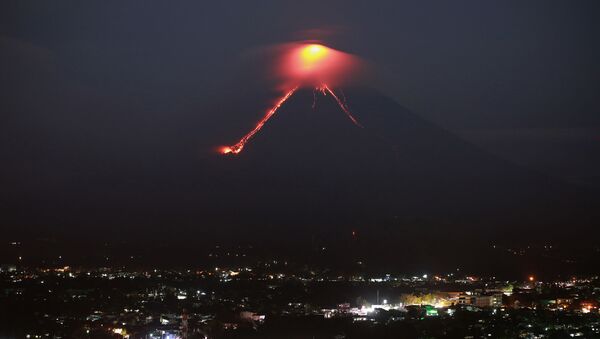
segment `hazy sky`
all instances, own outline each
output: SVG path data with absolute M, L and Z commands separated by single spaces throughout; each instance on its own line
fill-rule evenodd
M 220 119 L 212 108 L 248 95 L 262 84 L 260 51 L 266 46 L 301 39 L 319 39 L 329 46 L 358 55 L 370 63 L 372 70 L 369 84 L 416 113 L 502 157 L 572 182 L 600 187 L 600 103 L 596 97 L 600 89 L 599 1 L 346 1 L 238 1 L 216 2 L 102 1 L 19 1 L 3 1 L 0 8 L 0 156 L 4 162 L 0 172 L 7 199 L 25 210 L 11 212 L 27 214 L 28 197 L 59 192 L 70 179 L 66 171 L 102 167 L 108 183 L 116 172 L 120 180 L 137 180 L 124 164 L 150 162 L 158 154 L 176 157 L 171 148 L 194 143 L 189 134 L 179 132 L 191 126 L 189 117 L 209 124 Z M 235 114 L 257 114 L 253 109 Z M 244 126 L 244 120 L 232 122 Z
M 370 62 L 374 70 L 373 85 L 417 113 L 506 158 L 573 181 L 599 184 L 600 160 L 600 104 L 596 96 L 600 88 L 599 5 L 596 0 L 584 1 L 512 1 L 492 2 L 470 1 L 299 1 L 158 2 L 118 1 L 76 2 L 2 1 L 0 22 L 2 129 L 16 131 L 19 119 L 39 119 L 32 111 L 36 101 L 51 97 L 54 105 L 46 106 L 45 116 L 58 116 L 73 97 L 93 96 L 99 105 L 105 105 L 106 114 L 113 114 L 129 100 L 145 105 L 177 106 L 191 100 L 203 101 L 206 93 L 220 93 L 225 89 L 238 91 L 252 82 L 237 74 L 253 62 L 248 56 L 263 46 L 304 38 L 318 38 L 333 47 L 357 54 Z

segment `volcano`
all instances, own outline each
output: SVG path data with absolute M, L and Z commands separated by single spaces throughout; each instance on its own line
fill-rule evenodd
M 252 224 L 254 228 L 269 224 L 279 229 L 289 227 L 324 227 L 343 231 L 356 228 L 376 229 L 382 225 L 413 228 L 415 224 L 427 224 L 432 232 L 450 233 L 444 225 L 461 225 L 451 228 L 458 234 L 470 232 L 487 232 L 528 238 L 552 234 L 560 237 L 568 224 L 570 231 L 593 223 L 595 206 L 590 192 L 514 165 L 486 152 L 416 115 L 387 97 L 373 90 L 360 88 L 346 90 L 350 108 L 364 128 L 358 128 L 350 122 L 331 97 L 319 96 L 313 109 L 313 92 L 308 89 L 299 91 L 284 104 L 243 153 L 233 157 L 211 159 L 211 168 L 220 174 L 211 175 L 211 186 L 215 193 L 206 203 L 215 206 L 231 222 Z
M 574 186 L 512 164 L 486 152 L 419 116 L 378 91 L 365 88 L 343 88 L 349 108 L 362 128 L 352 122 L 331 96 L 317 93 L 315 106 L 313 88 L 300 88 L 280 108 L 239 154 L 225 155 L 217 152 L 216 147 L 234 141 L 255 125 L 269 108 L 267 97 L 257 89 L 247 89 L 236 96 L 236 101 L 215 99 L 219 104 L 204 108 L 211 119 L 190 108 L 170 114 L 168 123 L 154 121 L 145 111 L 123 128 L 124 133 L 135 129 L 136 141 L 121 137 L 117 133 L 96 135 L 84 132 L 98 127 L 91 121 L 88 129 L 72 130 L 55 138 L 71 146 L 54 153 L 44 153 L 45 160 L 35 173 L 45 175 L 32 181 L 50 185 L 36 188 L 31 198 L 5 202 L 5 220 L 9 220 L 16 235 L 28 225 L 65 225 L 66 236 L 103 236 L 109 239 L 133 239 L 142 246 L 155 242 L 158 233 L 162 242 L 175 242 L 177 248 L 188 245 L 191 261 L 197 247 L 205 244 L 247 242 L 266 249 L 275 242 L 290 248 L 342 246 L 341 254 L 358 253 L 355 243 L 362 243 L 363 254 L 382 248 L 382 257 L 396 259 L 399 249 L 404 249 L 406 258 L 422 257 L 434 253 L 431 260 L 436 262 L 461 248 L 471 248 L 505 240 L 510 244 L 548 241 L 559 238 L 564 245 L 569 237 L 575 246 L 594 239 L 579 236 L 597 224 L 599 207 L 596 192 Z M 110 152 L 97 152 L 108 144 Z M 139 121 L 147 121 L 147 126 L 138 127 Z

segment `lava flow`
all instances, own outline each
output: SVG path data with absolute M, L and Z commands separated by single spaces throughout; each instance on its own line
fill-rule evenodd
M 302 44 L 298 46 L 289 47 L 280 68 L 280 73 L 287 83 L 295 83 L 284 94 L 256 125 L 253 129 L 241 138 L 237 143 L 230 146 L 224 146 L 219 149 L 222 154 L 239 154 L 252 137 L 259 132 L 271 117 L 275 115 L 279 108 L 301 87 L 314 87 L 316 101 L 316 92 L 326 95 L 331 95 L 342 110 L 357 127 L 363 127 L 351 113 L 344 99 L 342 100 L 328 84 L 341 82 L 342 76 L 347 76 L 348 70 L 354 62 L 351 56 L 318 44 Z M 315 104 L 313 101 L 313 109 Z
M 341 101 L 334 91 L 332 91 L 325 83 L 320 89 L 324 94 L 329 93 L 336 101 L 340 107 L 352 122 L 357 126 L 363 128 L 363 127 L 352 114 L 349 109 L 345 101 Z
M 231 146 L 226 146 L 222 147 L 221 152 L 225 154 L 231 153 L 236 154 L 242 151 L 246 143 L 252 138 L 277 111 L 285 101 L 287 101 L 297 89 L 299 87 L 295 87 L 286 93 L 267 113 L 257 124 L 252 130 L 241 138 L 239 142 Z

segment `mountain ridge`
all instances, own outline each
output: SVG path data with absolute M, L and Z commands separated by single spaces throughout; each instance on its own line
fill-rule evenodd
M 304 205 L 305 212 L 317 219 L 328 212 L 340 215 L 339 223 L 353 221 L 358 224 L 378 218 L 386 219 L 403 216 L 451 218 L 471 224 L 475 220 L 496 219 L 484 223 L 522 224 L 528 223 L 541 226 L 576 220 L 585 211 L 569 201 L 580 193 L 579 189 L 554 181 L 548 177 L 521 168 L 488 153 L 425 120 L 375 91 L 353 88 L 347 90 L 347 96 L 352 112 L 365 129 L 356 128 L 331 98 L 318 96 L 315 109 L 311 109 L 314 94 L 309 90 L 301 90 L 289 99 L 237 157 L 221 159 L 223 166 L 243 177 L 235 184 L 257 194 L 240 200 L 264 201 L 260 206 L 275 206 L 271 216 L 276 215 L 279 207 L 289 213 L 290 209 L 279 206 L 276 200 L 287 199 L 294 205 Z M 245 185 L 254 180 L 261 182 L 259 186 Z M 324 218 L 326 224 L 336 218 Z M 583 216 L 581 224 L 588 223 Z M 547 218 L 543 213 L 554 214 Z

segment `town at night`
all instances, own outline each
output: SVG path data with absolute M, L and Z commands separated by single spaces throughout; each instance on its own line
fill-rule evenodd
M 269 339 L 488 338 L 600 338 L 600 43 L 599 0 L 430 0 L 398 0 L 132 1 L 7 0 L 0 2 L 0 338 L 204 339 L 241 338 Z

